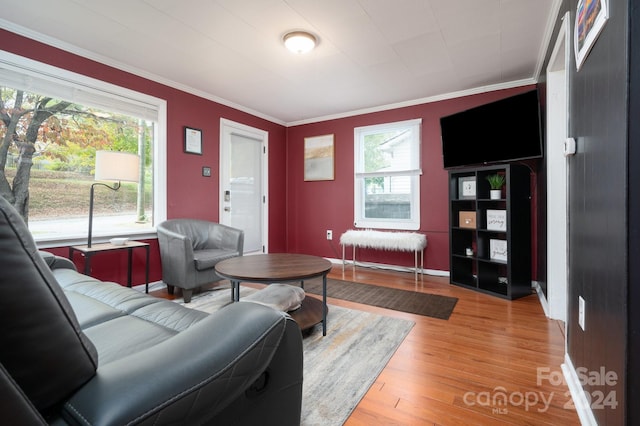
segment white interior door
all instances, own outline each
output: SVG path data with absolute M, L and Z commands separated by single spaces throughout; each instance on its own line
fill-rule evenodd
M 268 133 L 264 131 L 227 120 L 221 119 L 220 189 L 220 223 L 244 230 L 245 235 L 244 244 L 244 254 L 251 254 L 267 252 L 267 211 L 266 204 L 267 196 L 266 192 L 267 184 L 267 149 Z
M 545 153 L 547 161 L 547 296 L 548 310 L 547 315 L 551 318 L 566 321 L 567 313 L 568 269 L 569 256 L 568 237 L 568 162 L 563 149 L 565 140 L 568 136 L 568 75 L 570 51 L 570 20 L 567 13 L 554 47 L 547 72 L 547 148 Z

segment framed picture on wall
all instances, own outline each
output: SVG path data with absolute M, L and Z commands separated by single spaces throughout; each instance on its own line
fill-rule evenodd
M 202 130 L 184 126 L 184 152 L 187 153 L 202 155 Z
M 310 181 L 333 180 L 335 167 L 334 162 L 334 134 L 305 138 L 304 143 L 304 181 Z
M 580 69 L 603 28 L 608 18 L 608 0 L 578 0 L 574 32 L 574 49 L 575 53 L 577 70 L 581 70 Z

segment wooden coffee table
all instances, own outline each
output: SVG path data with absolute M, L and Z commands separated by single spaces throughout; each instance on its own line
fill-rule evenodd
M 323 258 L 310 255 L 286 253 L 274 253 L 235 257 L 219 262 L 215 267 L 216 273 L 231 282 L 233 301 L 239 301 L 239 288 L 240 282 L 249 282 L 267 284 L 276 283 L 299 282 L 304 289 L 304 280 L 319 277 L 323 280 L 322 304 L 319 309 L 313 309 L 311 305 L 305 309 L 305 301 L 313 305 L 313 300 L 304 300 L 300 309 L 306 323 L 310 321 L 309 317 L 310 311 L 315 312 L 320 311 L 323 328 L 323 336 L 326 336 L 327 321 L 326 316 L 327 311 L 326 290 L 326 277 L 332 266 L 330 262 Z

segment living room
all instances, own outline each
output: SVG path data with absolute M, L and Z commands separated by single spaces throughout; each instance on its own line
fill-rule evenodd
M 18 34 L 15 29 L 1 29 L 0 47 L 3 51 L 166 100 L 167 108 L 166 216 L 217 220 L 221 204 L 217 169 L 221 161 L 217 142 L 222 118 L 266 131 L 269 135 L 269 187 L 268 252 L 304 253 L 334 259 L 340 259 L 339 234 L 353 227 L 353 132 L 356 127 L 417 118 L 422 118 L 422 203 L 420 232 L 426 234 L 425 269 L 435 275 L 449 271 L 448 177 L 442 165 L 439 119 L 444 116 L 535 88 L 544 96 L 546 84 L 544 71 L 528 84 L 413 105 L 310 122 L 285 124 L 134 74 L 40 40 L 35 33 Z M 633 34 L 633 19 L 637 13 L 626 0 L 608 3 L 609 19 L 597 42 L 578 72 L 573 61 L 569 72 L 569 134 L 577 140 L 577 155 L 568 160 L 570 165 L 568 217 L 571 223 L 568 239 L 571 255 L 567 262 L 569 280 L 567 293 L 566 358 L 574 367 L 597 371 L 602 367 L 624 379 L 611 389 L 617 394 L 618 407 L 592 411 L 591 418 L 599 424 L 634 424 L 640 414 L 631 402 L 639 387 L 634 385 L 640 376 L 636 374 L 637 330 L 634 283 L 639 269 L 630 259 L 638 250 L 632 218 L 637 214 L 637 196 L 633 177 L 637 175 L 633 140 L 637 135 L 636 125 L 630 118 L 638 109 L 631 88 L 638 73 L 633 67 L 638 55 L 629 45 Z M 305 137 L 334 134 L 336 167 L 334 181 L 305 182 L 302 157 Z M 103 280 L 126 281 L 126 262 L 106 255 L 102 260 L 95 259 L 93 274 Z M 575 16 L 577 5 L 575 1 L 557 1 L 544 63 L 549 62 L 565 13 Z M 535 249 L 531 255 L 535 280 L 545 281 L 546 246 L 551 244 L 538 228 Z M 184 154 L 183 142 L 184 125 L 202 129 L 203 151 L 201 156 Z M 363 261 L 409 267 L 414 263 L 410 255 L 370 252 Z M 150 281 L 161 281 L 160 255 L 155 238 L 144 239 L 151 244 Z M 554 182 L 547 181 L 542 168 L 535 176 L 537 184 L 534 200 L 543 205 L 546 191 Z M 578 325 L 579 297 L 586 299 L 587 328 L 582 331 Z M 46 249 L 66 257 L 68 249 L 66 245 Z M 538 210 L 535 222 L 543 229 L 545 210 Z M 135 267 L 134 282 L 141 283 L 144 278 L 141 267 Z M 202 166 L 212 167 L 213 179 L 202 176 Z M 601 389 L 588 383 L 585 390 L 592 393 Z M 327 229 L 333 230 L 334 240 L 326 240 Z M 620 184 L 616 190 L 608 188 L 611 181 Z M 136 257 L 136 266 L 143 264 L 143 259 Z

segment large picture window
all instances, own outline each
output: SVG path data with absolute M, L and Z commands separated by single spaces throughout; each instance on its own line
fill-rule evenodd
M 355 173 L 355 226 L 361 228 L 372 228 L 414 230 L 420 229 L 420 189 L 421 159 L 420 149 L 421 143 L 421 119 L 354 128 L 355 143 L 354 167 Z
M 120 235 L 140 238 L 154 234 L 154 224 L 166 217 L 166 185 L 164 181 L 165 155 L 166 102 L 162 100 L 10 54 L 0 52 L 0 194 L 14 205 L 26 221 L 32 234 L 40 246 L 83 243 L 87 236 L 90 186 L 94 182 L 95 156 L 96 150 L 121 151 L 139 155 L 141 170 L 138 183 L 123 183 L 118 191 L 95 191 L 93 241 Z

